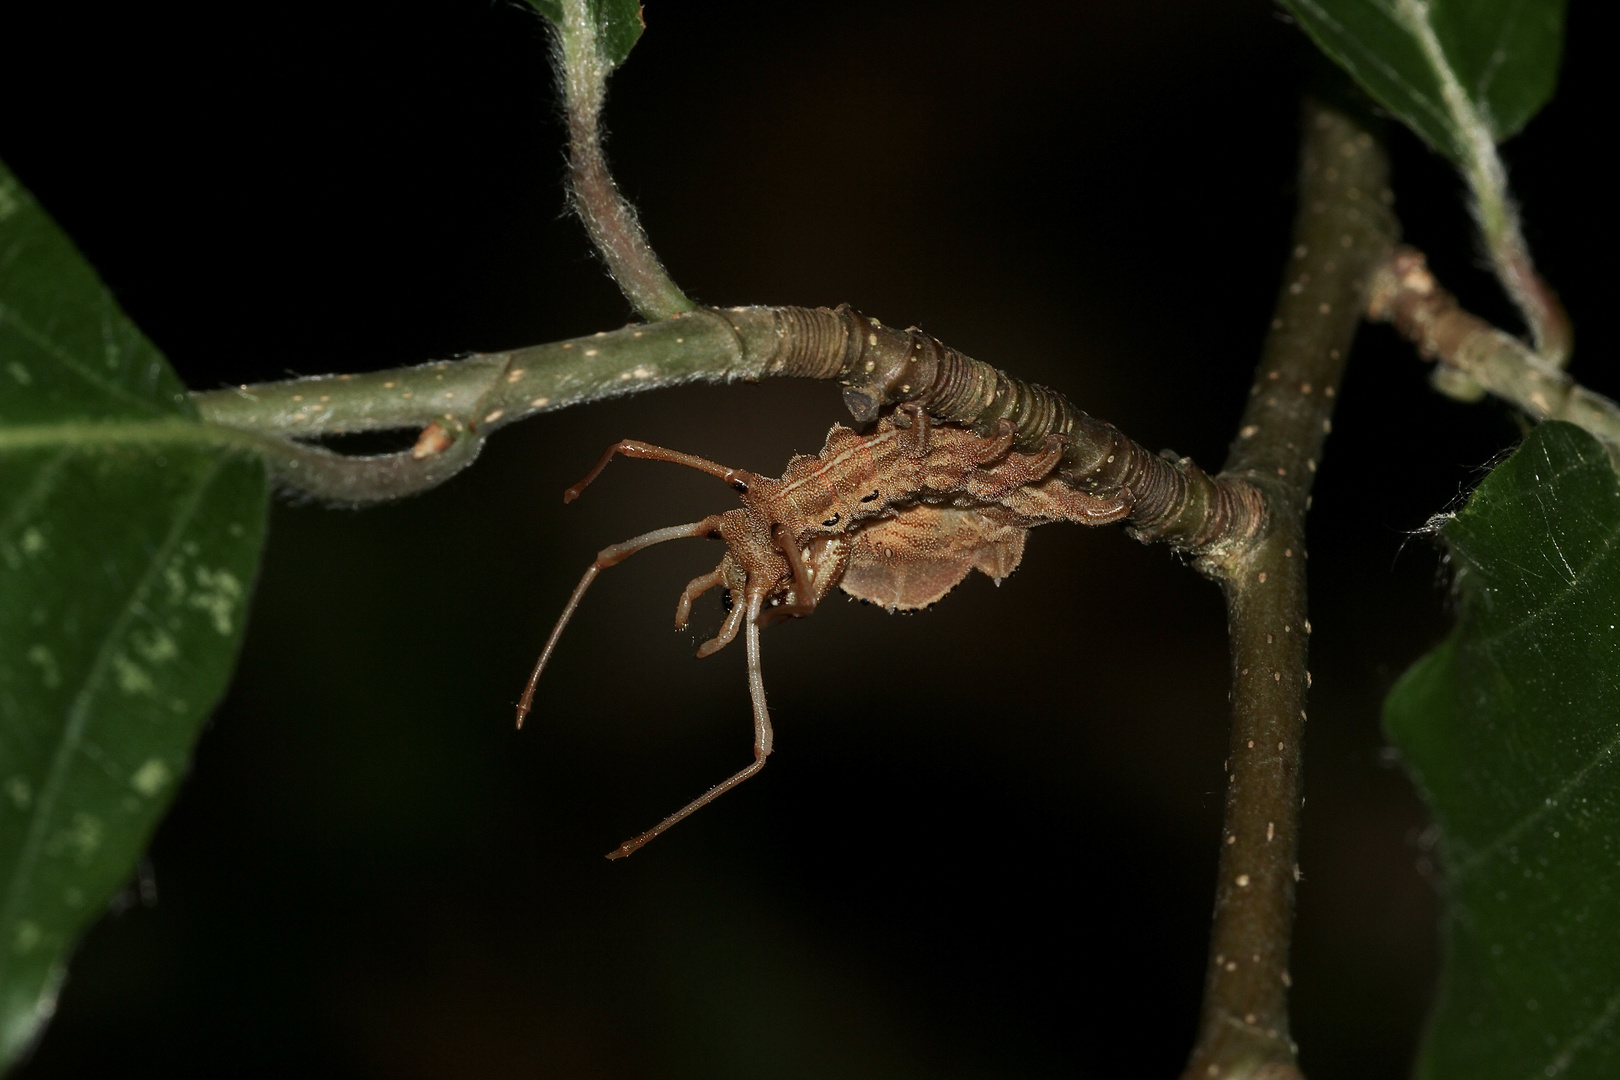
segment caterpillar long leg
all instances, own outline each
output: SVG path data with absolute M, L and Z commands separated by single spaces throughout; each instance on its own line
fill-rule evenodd
M 571 503 L 597 478 L 616 455 L 674 463 L 716 476 L 741 492 L 747 492 L 748 482 L 755 475 L 744 470 L 733 469 L 697 456 L 634 440 L 623 440 L 609 447 L 598 462 L 583 479 L 564 492 L 564 503 Z
M 760 619 L 765 593 L 757 588 L 750 591 L 746 607 L 745 630 L 749 685 L 754 721 L 754 761 L 663 820 L 655 827 L 623 843 L 605 857 L 615 860 L 631 854 L 674 825 L 762 770 L 773 747 L 773 732 L 768 713 L 760 657 Z
M 720 529 L 720 518 L 717 514 L 697 522 L 650 531 L 632 539 L 603 549 L 584 572 L 549 637 L 517 707 L 516 722 L 519 729 L 531 708 L 537 683 L 563 631 L 590 585 L 601 570 L 614 566 L 647 547 L 670 540 L 706 536 Z

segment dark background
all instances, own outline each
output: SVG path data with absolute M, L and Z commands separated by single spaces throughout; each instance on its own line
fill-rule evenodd
M 609 542 L 730 505 L 712 479 L 654 464 L 621 464 L 570 508 L 557 497 L 612 440 L 629 435 L 772 473 L 843 417 L 834 386 L 785 384 L 672 391 L 540 418 L 499 436 L 476 467 L 430 495 L 363 513 L 278 501 L 239 676 L 211 724 L 140 880 L 81 947 L 53 1023 L 22 1078 L 102 1075 L 620 1078 L 1173 1076 L 1190 1045 L 1201 978 L 1223 789 L 1226 654 L 1218 591 L 1170 557 L 1109 530 L 1039 529 L 1021 570 L 998 590 L 977 576 L 932 611 L 904 618 L 840 601 L 765 635 L 765 666 L 779 742 L 769 770 L 625 863 L 600 856 L 749 759 L 742 647 L 695 665 L 689 655 L 720 619 L 712 600 L 687 634 L 667 629 L 679 586 L 718 557 L 713 545 L 670 545 L 606 574 L 579 613 L 520 735 L 511 710 L 546 631 L 590 555 Z M 1262 0 L 1108 0 L 1026 3 L 649 0 L 647 33 L 612 86 L 610 157 L 675 278 L 704 302 L 853 304 L 1061 390 L 1143 441 L 1219 465 L 1242 402 L 1286 251 L 1305 40 Z M 307 373 L 368 370 L 585 334 L 625 323 L 629 312 L 563 211 L 561 139 L 540 21 L 512 0 L 323 3 L 6 6 L 0 152 L 81 245 L 129 311 L 198 389 Z M 1458 497 L 1517 432 L 1507 411 L 1439 398 L 1410 350 L 1373 328 L 1359 342 L 1318 486 L 1312 527 L 1313 690 L 1295 977 L 1296 1036 L 1313 1080 L 1404 1075 L 1435 976 L 1437 895 L 1425 875 L 1424 814 L 1378 728 L 1381 696 L 1446 627 L 1438 555 L 1414 529 Z M 1591 131 L 1614 105 L 1588 3 L 1576 3 L 1561 97 L 1508 151 L 1536 251 L 1579 326 L 1578 375 L 1613 394 L 1611 173 L 1595 167 Z M 1473 308 L 1515 325 L 1476 257 L 1452 172 L 1406 134 L 1395 135 L 1396 191 L 1408 232 Z

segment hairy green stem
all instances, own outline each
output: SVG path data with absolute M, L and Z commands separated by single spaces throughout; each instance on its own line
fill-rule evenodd
M 609 271 L 637 312 L 652 321 L 695 310 L 697 305 L 686 296 L 662 266 L 639 223 L 636 212 L 619 191 L 608 168 L 601 145 L 600 116 L 611 66 L 598 47 L 598 28 L 588 0 L 561 0 L 563 21 L 557 33 L 556 65 L 564 98 L 570 140 L 569 159 L 570 193 L 576 210 Z
M 1529 326 L 1537 353 L 1545 363 L 1555 368 L 1565 366 L 1573 347 L 1573 328 L 1558 296 L 1537 273 L 1521 224 L 1518 208 L 1509 190 L 1505 166 L 1498 152 L 1496 134 L 1460 82 L 1445 55 L 1431 20 L 1429 0 L 1395 0 L 1393 12 L 1415 38 L 1437 79 L 1443 101 L 1460 135 L 1461 170 L 1470 190 L 1470 207 L 1497 277 Z
M 282 486 L 322 499 L 356 505 L 387 500 L 430 489 L 473 462 L 489 434 L 519 419 L 560 408 L 693 381 L 755 380 L 774 374 L 793 374 L 794 357 L 779 348 L 781 309 L 755 308 L 724 315 L 711 311 L 561 342 L 367 374 L 318 376 L 197 393 L 192 396 L 206 422 L 262 436 L 256 444 Z M 422 429 L 416 448 L 401 453 L 361 457 L 342 455 L 298 441 L 364 431 Z
M 204 417 L 214 422 L 297 438 L 422 427 L 437 421 L 456 420 L 483 434 L 523 417 L 568 406 L 686 382 L 756 379 L 767 375 L 775 339 L 776 308 L 755 308 L 723 315 L 709 312 L 553 343 L 365 374 L 316 376 L 193 394 Z
M 1306 692 L 1309 687 L 1304 524 L 1317 464 L 1328 431 L 1341 375 L 1359 320 L 1369 275 L 1394 242 L 1385 157 L 1373 138 L 1347 115 L 1310 102 L 1305 108 L 1299 207 L 1287 271 L 1245 413 L 1222 477 L 1245 480 L 1265 493 L 1269 516 L 1263 537 L 1203 561 L 1205 569 L 1221 581 L 1226 594 L 1233 669 L 1233 717 L 1225 816 L 1201 1029 L 1183 1079 L 1299 1076 L 1288 1019 L 1289 953 L 1295 894 Z

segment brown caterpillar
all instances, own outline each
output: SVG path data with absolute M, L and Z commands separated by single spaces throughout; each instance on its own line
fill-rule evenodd
M 531 709 L 536 685 L 567 623 L 598 573 L 657 543 L 690 536 L 722 539 L 728 547 L 717 568 L 687 584 L 676 607 L 676 629 L 685 628 L 695 599 L 718 586 L 727 590 L 733 601 L 719 633 L 697 649 L 699 658 L 712 655 L 744 631 L 755 736 L 755 761 L 607 856 L 620 859 L 762 769 L 773 745 L 760 662 L 759 629 L 783 618 L 808 616 L 834 587 L 893 611 L 926 607 L 940 599 L 975 568 L 999 581 L 1018 567 L 1028 527 L 1060 520 L 1102 526 L 1127 516 L 1133 500 L 1128 489 L 1109 499 L 1074 490 L 1051 474 L 1063 455 L 1065 437 L 1051 434 L 1035 454 L 1016 451 L 1012 423 L 1004 419 L 993 436 L 936 424 L 916 406 L 901 405 L 865 436 L 834 424 L 819 456 L 794 456 L 780 480 L 728 467 L 695 456 L 626 439 L 610 447 L 593 469 L 563 497 L 573 502 L 617 454 L 681 464 L 721 478 L 738 492 L 743 507 L 684 525 L 655 530 L 603 550 L 584 573 L 548 639 L 516 711 L 518 726 Z

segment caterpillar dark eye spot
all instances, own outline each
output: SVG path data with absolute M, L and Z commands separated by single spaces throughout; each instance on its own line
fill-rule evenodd
M 835 512 L 832 517 L 821 523 L 825 527 L 832 527 L 837 525 L 841 518 L 840 514 Z
M 879 496 L 879 491 L 875 490 L 867 495 L 863 496 L 859 502 L 866 503 L 876 500 Z
M 739 479 L 732 479 L 729 484 L 739 493 L 747 493 L 748 489 L 748 485 L 743 481 Z

